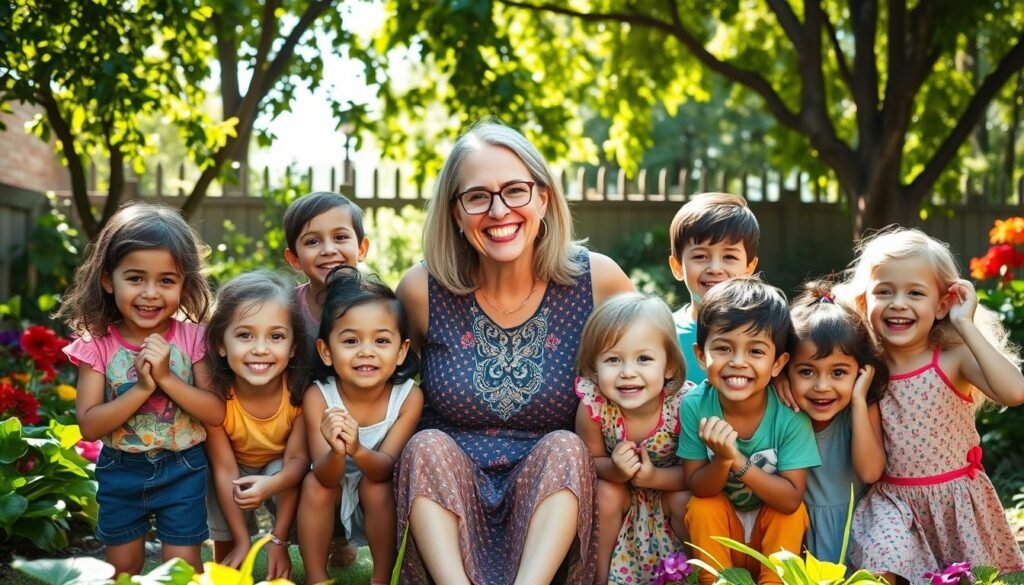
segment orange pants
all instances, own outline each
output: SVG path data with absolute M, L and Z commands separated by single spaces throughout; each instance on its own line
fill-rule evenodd
M 685 524 L 689 532 L 691 542 L 715 557 L 717 563 L 695 549 L 696 556 L 717 569 L 719 564 L 726 568 L 733 567 L 747 568 L 760 585 L 782 583 L 781 578 L 772 570 L 762 565 L 755 559 L 712 540 L 711 536 L 724 536 L 740 542 L 745 542 L 743 526 L 731 502 L 723 493 L 707 498 L 693 497 L 689 500 L 685 517 Z M 757 515 L 748 546 L 763 553 L 767 556 L 782 549 L 800 554 L 805 533 L 809 526 L 809 517 L 805 507 L 802 503 L 793 514 L 784 514 L 764 504 Z M 700 585 L 711 585 L 716 577 L 703 570 L 699 575 Z

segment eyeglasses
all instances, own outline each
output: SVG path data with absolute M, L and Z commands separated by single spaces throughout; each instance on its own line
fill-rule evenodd
M 485 189 L 476 188 L 454 195 L 451 199 L 458 199 L 466 213 L 472 215 L 484 214 L 490 211 L 495 197 L 500 198 L 506 207 L 511 209 L 523 207 L 530 203 L 535 182 L 530 181 L 515 181 L 501 187 L 500 191 L 492 192 Z

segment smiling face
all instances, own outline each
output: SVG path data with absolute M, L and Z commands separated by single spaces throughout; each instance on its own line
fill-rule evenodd
M 522 207 L 510 209 L 499 198 L 495 198 L 488 212 L 476 215 L 468 214 L 458 201 L 452 200 L 452 213 L 465 238 L 481 257 L 499 262 L 512 262 L 532 253 L 532 248 L 541 228 L 541 221 L 547 210 L 547 190 L 539 185 L 534 185 L 531 201 Z M 457 194 L 477 188 L 491 192 L 500 191 L 504 186 L 518 182 L 535 181 L 524 163 L 509 149 L 484 143 L 480 148 L 467 154 L 463 160 Z
M 867 314 L 871 325 L 886 350 L 899 349 L 917 350 L 928 345 L 930 332 L 936 321 L 946 316 L 950 306 L 950 297 L 940 287 L 933 268 L 921 257 L 911 257 L 905 259 L 884 261 L 873 270 L 865 298 Z
M 667 378 L 673 378 L 675 373 L 667 370 L 668 364 L 667 356 L 663 341 L 664 337 L 657 328 L 645 320 L 640 320 L 626 329 L 616 343 L 598 354 L 596 366 L 597 382 L 602 395 L 625 411 L 636 410 L 659 400 Z
M 695 345 L 694 349 L 698 359 L 705 367 L 709 383 L 717 389 L 722 404 L 739 404 L 752 398 L 763 392 L 774 376 L 778 375 L 789 356 L 784 351 L 776 357 L 776 348 L 771 336 L 765 331 L 754 333 L 741 326 L 729 331 L 724 331 L 718 327 L 712 328 L 703 348 Z
M 317 291 L 323 289 L 327 275 L 333 268 L 344 265 L 354 267 L 364 259 L 369 245 L 369 239 L 358 240 L 353 224 L 352 214 L 348 208 L 339 206 L 330 209 L 312 218 L 302 229 L 295 243 L 296 250 L 287 249 L 284 254 L 292 268 L 305 274 Z
M 709 240 L 698 243 L 690 243 L 684 247 L 681 261 L 671 257 L 670 265 L 677 280 L 683 280 L 690 294 L 693 303 L 698 304 L 712 287 L 726 280 L 742 275 L 752 274 L 757 264 L 757 258 L 748 258 L 742 240 L 731 243 L 722 240 L 712 244 Z
M 286 371 L 289 361 L 296 351 L 296 340 L 291 325 L 291 310 L 278 302 L 267 301 L 241 305 L 236 308 L 230 322 L 225 330 L 221 346 L 217 352 L 225 358 L 235 377 L 235 390 L 249 391 L 276 390 L 280 388 L 281 377 Z
M 800 409 L 808 414 L 812 420 L 816 430 L 821 430 L 840 412 L 849 405 L 858 371 L 858 364 L 854 358 L 838 350 L 833 350 L 828 356 L 816 357 L 817 347 L 809 341 L 800 341 L 792 355 L 788 367 L 788 379 Z
M 339 387 L 349 390 L 380 390 L 405 358 L 409 347 L 409 339 L 401 339 L 397 315 L 386 302 L 369 302 L 349 308 L 343 316 L 335 321 L 331 329 L 328 344 L 318 338 L 317 348 L 323 362 L 334 369 L 339 379 Z
M 114 296 L 114 301 L 122 319 L 119 325 L 123 336 L 131 342 L 140 343 L 148 334 L 165 332 L 179 306 L 184 282 L 184 277 L 170 251 L 162 249 L 135 250 L 124 256 L 112 273 L 104 273 L 101 279 L 103 289 Z

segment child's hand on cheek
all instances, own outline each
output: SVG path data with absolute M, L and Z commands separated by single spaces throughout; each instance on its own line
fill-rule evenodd
M 969 280 L 959 279 L 949 287 L 948 292 L 951 304 L 949 311 L 949 317 L 951 322 L 955 325 L 959 322 L 968 321 L 973 321 L 974 315 L 978 305 L 978 297 L 973 285 Z
M 734 461 L 740 456 L 736 444 L 738 433 L 723 419 L 714 416 L 701 419 L 699 429 L 699 437 L 718 458 L 729 462 Z
M 875 372 L 875 368 L 870 365 L 866 365 L 858 369 L 858 374 L 855 380 L 852 396 L 854 401 L 860 403 L 866 403 L 867 394 L 873 380 Z
M 169 367 L 170 349 L 170 345 L 160 334 L 151 334 L 145 338 L 141 346 L 140 353 L 150 365 L 153 378 L 158 383 L 171 375 Z
M 641 463 L 636 451 L 636 445 L 631 441 L 622 441 L 613 450 L 610 457 L 616 468 L 624 475 L 628 478 L 633 478 L 640 469 Z
M 346 454 L 347 450 L 346 443 L 342 436 L 342 431 L 343 417 L 347 416 L 347 412 L 341 408 L 328 408 L 324 413 L 321 419 L 320 426 L 320 430 L 322 435 L 334 453 L 339 454 Z

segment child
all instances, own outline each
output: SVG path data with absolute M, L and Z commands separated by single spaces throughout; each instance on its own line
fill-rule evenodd
M 851 484 L 857 500 L 863 495 L 865 484 L 874 483 L 881 476 L 885 462 L 880 415 L 877 403 L 884 391 L 887 379 L 887 369 L 863 319 L 852 309 L 834 302 L 829 281 L 816 281 L 805 284 L 803 294 L 792 303 L 791 314 L 795 334 L 787 368 L 788 377 L 781 377 L 779 384 L 787 382 L 795 397 L 797 404 L 811 418 L 822 466 L 810 470 L 804 499 L 810 518 L 810 527 L 805 538 L 807 548 L 818 560 L 839 563 L 849 510 Z
M 338 266 L 355 266 L 364 260 L 370 243 L 365 236 L 361 209 L 353 202 L 342 195 L 332 192 L 313 192 L 299 198 L 289 205 L 283 217 L 283 224 L 287 245 L 284 256 L 292 268 L 305 274 L 309 282 L 296 287 L 296 295 L 307 324 L 307 330 L 314 334 L 318 331 L 327 275 Z
M 312 363 L 302 315 L 293 295 L 293 284 L 283 276 L 263 269 L 236 276 L 218 291 L 216 306 L 207 328 L 206 336 L 214 387 L 226 398 L 227 413 L 223 425 L 207 425 L 207 449 L 212 469 L 212 480 L 207 495 L 208 519 L 216 562 L 238 568 L 249 551 L 251 534 L 255 533 L 255 510 L 266 503 L 273 519 L 272 540 L 268 548 L 267 579 L 289 578 L 291 565 L 287 547 L 298 502 L 300 484 L 309 468 L 305 426 L 300 407 L 308 378 L 302 365 Z
M 733 277 L 752 274 L 758 263 L 759 224 L 743 198 L 726 193 L 706 193 L 695 196 L 680 208 L 670 225 L 671 251 L 669 262 L 674 278 L 685 283 L 691 301 L 674 314 L 678 341 L 686 362 L 687 380 L 699 385 L 705 377 L 703 368 L 697 359 L 693 349 L 697 336 L 697 315 L 704 297 L 713 286 Z
M 955 561 L 1017 570 L 1024 564 L 992 484 L 982 468 L 980 438 L 975 427 L 975 400 L 985 396 L 1004 406 L 1024 403 L 1024 378 L 1006 341 L 1006 332 L 992 313 L 978 307 L 978 298 L 970 281 L 960 279 L 949 247 L 917 230 L 899 228 L 885 231 L 862 243 L 846 283 L 836 293 L 861 311 L 882 346 L 890 374 L 887 391 L 879 403 L 887 455 L 885 472 L 857 508 L 852 527 L 851 562 L 858 567 L 917 582 L 926 571 L 937 571 Z
M 409 356 L 409 326 L 404 309 L 390 288 L 375 280 L 363 279 L 354 268 L 341 268 L 329 277 L 323 317 L 316 346 L 324 366 L 316 374 L 316 383 L 306 391 L 302 405 L 307 426 L 321 431 L 308 433 L 312 470 L 303 483 L 300 505 L 299 538 L 308 582 L 318 583 L 327 579 L 326 566 L 329 540 L 334 528 L 334 517 L 325 511 L 340 508 L 340 519 L 350 542 L 368 543 L 373 561 L 372 584 L 388 583 L 395 560 L 397 518 L 392 479 L 394 467 L 401 450 L 413 434 L 423 406 L 423 394 L 411 379 L 416 369 L 415 359 Z
M 809 418 L 783 407 L 769 381 L 781 371 L 790 356 L 784 351 L 793 332 L 784 294 L 754 277 L 739 277 L 714 287 L 704 299 L 698 314 L 698 340 L 694 350 L 709 379 L 683 397 L 681 408 L 681 431 L 677 454 L 682 458 L 687 484 L 694 493 L 687 506 L 685 522 L 693 543 L 726 567 L 741 566 L 759 574 L 758 583 L 781 583 L 777 573 L 711 539 L 714 535 L 728 536 L 768 555 L 783 549 L 799 553 L 809 518 L 802 502 L 808 468 L 820 465 Z M 716 580 L 711 573 L 701 572 L 700 583 L 707 585 Z M 698 556 L 714 565 L 703 552 Z
M 680 390 L 686 368 L 675 337 L 671 311 L 662 300 L 637 293 L 622 293 L 602 303 L 590 316 L 582 332 L 577 368 L 582 377 L 576 379 L 576 392 L 581 399 L 576 418 L 576 431 L 592 451 L 598 476 L 599 541 L 596 583 L 647 583 L 655 579 L 654 570 L 658 560 L 683 549 L 682 516 L 688 494 L 680 462 L 675 453 L 679 434 L 679 402 L 690 383 Z
M 209 370 L 202 362 L 205 352 L 201 322 L 206 316 L 211 295 L 203 272 L 202 243 L 176 210 L 161 205 L 133 202 L 120 207 L 87 250 L 85 261 L 78 269 L 56 317 L 65 319 L 81 336 L 63 350 L 79 368 L 76 414 L 81 433 L 86 440 L 101 439 L 104 444 L 95 466 L 99 512 L 97 538 L 106 545 L 107 558 L 117 573 L 139 574 L 143 569 L 145 536 L 150 529 L 150 516 L 154 516 L 165 560 L 179 556 L 201 571 L 200 545 L 207 537 L 205 500 L 207 477 L 207 459 L 202 444 L 206 437 L 203 424 L 221 425 L 225 412 L 224 402 L 209 390 Z M 178 321 L 179 314 L 190 321 Z

